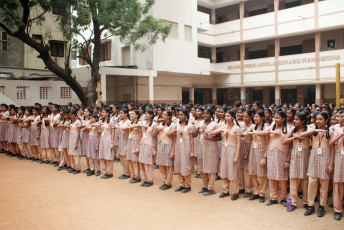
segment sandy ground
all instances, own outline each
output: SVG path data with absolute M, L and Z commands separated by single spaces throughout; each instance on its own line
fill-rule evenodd
M 198 193 L 202 186 L 201 179 L 192 178 L 192 192 L 185 194 L 177 193 L 173 191 L 178 185 L 178 178 L 174 176 L 173 189 L 162 191 L 158 188 L 161 183 L 161 178 L 159 170 L 155 170 L 154 186 L 145 189 L 138 184 L 129 184 L 127 179 L 123 181 L 116 178 L 120 175 L 120 163 L 115 163 L 115 169 L 114 178 L 104 180 L 94 176 L 88 177 L 84 174 L 72 175 L 65 171 L 58 171 L 52 165 L 43 165 L 25 160 L 20 160 L 0 154 L 0 230 L 33 229 L 41 229 L 45 230 L 56 229 L 91 230 L 106 229 L 197 229 L 294 229 L 344 229 L 344 220 L 338 222 L 333 219 L 333 210 L 327 207 L 325 217 L 319 219 L 315 214 L 309 217 L 303 217 L 304 208 L 299 208 L 291 213 L 287 213 L 285 208 L 279 204 L 269 207 L 256 201 L 250 201 L 241 195 L 239 200 L 233 201 L 228 197 L 221 199 L 216 195 L 205 197 Z M 217 180 L 215 188 L 217 193 L 221 193 L 221 183 Z M 82 162 L 83 169 L 85 169 L 85 160 L 83 157 Z

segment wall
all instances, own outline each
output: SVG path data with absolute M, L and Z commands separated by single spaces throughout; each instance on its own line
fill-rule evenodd
M 5 51 L 0 51 L 0 66 L 13 67 L 23 67 L 24 65 L 23 52 L 24 54 L 24 45 L 19 39 L 12 37 L 8 35 L 8 51 L 4 52 Z M 5 30 L 0 29 L 0 33 Z

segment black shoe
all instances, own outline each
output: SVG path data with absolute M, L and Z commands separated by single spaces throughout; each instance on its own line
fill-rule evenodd
M 201 174 L 197 174 L 196 173 L 195 178 L 201 178 Z
M 299 199 L 303 199 L 303 192 L 298 192 L 298 197 Z
M 70 171 L 69 172 L 69 173 L 73 173 L 77 170 L 73 169 Z
M 123 179 L 129 179 L 130 177 L 130 175 L 125 174 L 124 176 L 125 178 Z
M 306 210 L 309 206 L 308 205 L 308 204 L 305 204 L 303 205 Z
M 164 184 L 161 188 L 161 190 L 167 190 L 172 188 L 172 185 L 170 185 Z M 182 189 L 182 191 L 183 191 L 183 190 Z
M 186 193 L 191 191 L 191 187 L 186 188 L 186 187 L 180 192 L 182 193 Z
M 100 176 L 101 175 L 101 171 L 97 171 L 96 176 Z
M 118 162 L 120 162 L 120 160 L 121 159 L 117 158 L 113 161 Z
M 282 203 L 283 207 L 287 207 L 287 201 L 285 200 L 281 200 L 281 205 Z
M 159 189 L 161 189 L 167 185 L 165 184 L 164 184 L 160 186 Z
M 87 176 L 90 176 L 95 175 L 95 171 L 93 170 L 92 172 L 91 169 L 89 173 L 87 173 Z
M 83 172 L 87 174 L 91 172 L 91 171 L 88 167 L 87 169 L 83 171 Z
M 181 186 L 177 188 L 176 187 L 175 192 L 180 192 L 186 187 Z
M 332 208 L 334 207 L 332 202 L 330 205 L 329 203 L 329 207 Z
M 136 179 L 134 178 L 133 178 L 128 182 L 132 184 L 136 183 Z
M 153 182 L 146 182 L 146 184 L 142 187 L 151 187 L 153 184 Z
M 334 219 L 338 221 L 341 220 L 341 216 L 342 218 L 341 213 L 335 212 L 334 215 Z
M 297 207 L 295 205 L 291 205 L 291 211 L 294 211 Z
M 130 178 L 130 176 L 125 174 L 123 174 L 119 177 L 118 178 L 122 180 Z
M 102 176 L 101 177 L 102 180 L 104 178 L 106 174 L 105 174 Z
M 315 211 L 315 210 L 314 206 L 308 206 L 306 212 L 303 214 L 306 216 L 308 216 L 314 213 Z
M 252 196 L 252 193 L 245 193 L 244 196 L 244 198 L 247 198 Z
M 259 202 L 262 203 L 266 202 L 265 201 L 265 197 L 261 196 L 259 198 Z
M 41 160 L 39 162 L 40 164 L 44 164 L 46 162 Z
M 221 193 L 219 196 L 219 198 L 223 198 L 230 195 L 228 194 L 230 193 Z
M 208 191 L 209 190 L 205 187 L 204 187 L 198 192 L 200 193 L 204 193 Z
M 217 181 L 222 179 L 221 178 L 219 175 L 218 175 L 217 175 L 215 180 Z
M 48 161 L 44 162 L 47 164 L 52 164 Z
M 141 182 L 141 179 L 139 178 L 134 178 L 135 180 L 136 181 L 132 183 L 137 183 Z
M 59 164 L 60 163 L 56 162 L 52 165 L 55 167 L 59 166 Z
M 253 195 L 248 199 L 251 201 L 259 199 L 259 195 L 257 194 Z
M 239 190 L 239 194 L 245 194 L 245 190 L 243 189 L 241 190 Z
M 140 185 L 143 187 L 147 182 L 144 182 Z
M 57 171 L 59 171 L 63 170 L 63 167 L 58 167 Z
M 215 194 L 215 191 L 213 190 L 208 190 L 208 191 L 203 193 L 203 196 L 207 196 Z
M 156 169 L 159 169 L 159 166 L 158 165 L 154 165 L 155 170 Z
M 81 170 L 76 170 L 72 173 L 74 174 L 78 174 L 81 173 Z
M 103 180 L 104 179 L 112 178 L 113 177 L 112 173 L 110 176 L 110 174 L 106 174 L 103 176 Z
M 234 194 L 233 196 L 232 194 L 231 200 L 234 201 L 238 199 L 239 198 L 239 194 Z
M 317 214 L 318 217 L 323 217 L 325 215 L 325 211 L 323 206 L 319 205 L 318 211 Z
M 278 201 L 276 200 L 269 200 L 266 204 L 266 206 L 270 206 L 276 204 L 278 204 Z
M 71 172 L 75 169 L 71 168 L 68 168 L 67 171 L 69 172 Z

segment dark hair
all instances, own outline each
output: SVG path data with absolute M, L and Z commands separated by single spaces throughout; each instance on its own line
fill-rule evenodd
M 125 114 L 126 114 L 128 119 L 130 120 L 129 111 L 130 110 L 126 107 L 124 107 L 119 111 L 121 111 Z
M 93 114 L 90 116 L 96 119 L 97 122 L 99 119 L 99 118 L 98 114 Z
M 151 109 L 147 109 L 147 111 L 145 111 L 151 115 L 153 115 L 151 118 L 149 126 L 151 126 L 153 122 L 154 111 Z
M 138 110 L 136 109 L 131 110 L 138 116 L 136 123 L 137 124 L 140 118 L 140 114 Z
M 170 117 L 169 122 L 170 123 L 167 123 L 168 128 L 171 124 L 173 122 L 171 121 L 172 117 L 172 112 L 168 110 L 163 111 L 167 113 L 167 117 L 168 115 Z M 165 125 L 165 122 L 162 122 L 162 125 Z
M 227 108 L 225 106 L 221 106 L 216 109 L 223 110 L 225 114 L 227 112 Z M 219 123 L 221 119 L 219 116 L 217 123 Z
M 252 124 L 256 124 L 255 123 L 253 116 L 253 113 L 251 109 L 245 109 L 241 108 L 243 112 L 244 113 L 242 114 L 247 113 L 250 118 L 251 116 L 251 120 Z
M 330 127 L 330 123 L 329 114 L 326 112 L 321 112 L 316 116 L 321 115 L 325 120 L 327 119 L 328 121 L 326 125 L 327 127 L 326 138 L 329 139 L 330 139 L 329 129 Z M 318 132 L 315 132 L 314 131 L 313 136 L 317 136 L 318 134 Z M 316 130 L 317 129 L 320 127 L 316 126 Z
M 110 121 L 110 114 L 111 112 L 109 107 L 106 107 L 102 109 L 104 111 L 109 114 L 107 118 L 107 122 L 109 125 Z M 102 118 L 102 122 L 104 122 L 104 118 Z
M 165 107 L 161 106 L 159 108 L 158 106 L 158 111 L 160 109 L 163 113 L 165 111 Z M 161 117 L 161 115 L 159 115 L 158 118 L 159 120 Z
M 234 104 L 234 106 L 238 107 L 238 108 L 242 106 L 242 103 L 240 101 L 236 101 Z
M 3 103 L 0 105 L 4 107 L 7 109 L 8 109 L 8 105 Z
M 267 111 L 272 117 L 272 113 L 271 109 L 267 108 L 263 110 L 265 111 L 263 112 Z M 271 120 L 270 118 L 269 125 L 271 125 L 273 121 L 272 118 Z
M 186 117 L 185 125 L 188 125 L 189 115 L 189 111 L 186 109 L 184 108 L 182 109 L 178 112 L 182 112 Z M 181 123 L 180 121 L 179 123 Z
M 286 115 L 284 111 L 280 110 L 279 110 L 275 112 L 275 116 L 277 114 L 281 116 L 281 117 L 285 119 L 283 123 L 282 133 L 285 134 L 287 131 L 287 126 Z M 276 123 L 275 123 L 272 129 L 274 132 L 277 126 Z
M 265 114 L 263 110 L 260 110 L 256 111 L 255 115 L 259 115 L 263 120 L 263 122 L 261 130 L 265 129 L 264 128 L 265 122 Z M 258 123 L 257 123 L 254 129 L 255 130 L 259 129 L 258 128 Z
M 304 113 L 298 113 L 294 116 L 297 116 L 303 123 L 304 121 L 304 126 L 305 130 L 303 131 L 307 131 L 307 115 Z M 293 133 L 294 133 L 298 132 L 299 128 L 297 127 L 295 127 Z
M 89 118 L 90 119 L 91 114 L 92 116 L 93 110 L 89 107 L 84 109 L 85 110 L 86 110 L 90 113 Z M 84 121 L 86 118 L 85 114 L 83 117 Z
M 237 126 L 241 127 L 240 126 L 237 120 L 235 112 L 232 110 L 227 110 L 226 114 L 227 112 L 230 116 L 234 117 L 234 119 L 237 125 Z
M 211 117 L 211 121 L 212 120 L 214 113 L 211 107 L 208 107 L 204 109 L 204 113 L 205 111 L 209 113 L 210 113 Z
M 26 110 L 24 111 L 28 110 L 29 114 L 32 115 L 32 108 L 29 107 L 24 109 Z
M 49 107 L 47 106 L 42 107 L 45 108 L 47 112 L 47 114 L 51 114 L 49 113 L 51 112 Z

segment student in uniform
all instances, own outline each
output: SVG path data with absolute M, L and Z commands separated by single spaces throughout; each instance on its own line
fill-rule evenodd
M 63 119 L 60 122 L 57 127 L 62 131 L 61 144 L 60 142 L 61 155 L 63 155 L 63 162 L 61 159 L 59 167 L 57 170 L 59 171 L 63 169 L 65 165 L 67 171 L 69 172 L 73 172 L 73 168 L 71 166 L 71 158 L 69 154 L 69 146 L 70 126 L 70 117 L 69 115 L 70 111 L 66 108 L 64 108 L 62 114 Z
M 40 120 L 39 108 L 35 107 L 33 107 L 32 110 L 32 116 L 30 120 L 31 121 L 30 130 L 30 141 L 32 152 L 34 156 L 35 159 L 38 160 L 40 159 L 40 152 L 41 154 L 40 145 L 40 138 L 39 140 L 40 134 L 39 130 L 40 122 L 39 124 Z
M 217 142 L 222 138 L 219 136 L 213 136 L 209 134 L 217 128 L 217 122 L 212 121 L 213 115 L 213 110 L 209 107 L 204 110 L 203 117 L 205 121 L 200 122 L 198 126 L 195 131 L 195 135 L 200 135 L 199 140 L 199 156 L 201 156 L 200 161 L 201 176 L 203 181 L 203 188 L 199 192 L 206 196 L 215 194 L 214 187 L 216 175 L 218 171 L 218 164 L 219 160 L 217 146 Z
M 330 142 L 330 146 L 332 146 L 336 143 L 335 150 L 334 168 L 333 179 L 333 197 L 334 215 L 334 219 L 337 220 L 341 220 L 343 209 L 344 187 L 344 114 L 342 111 L 340 114 L 340 121 L 339 126 L 335 132 L 333 139 Z
M 157 149 L 157 134 L 156 123 L 153 121 L 154 117 L 154 111 L 148 108 L 145 114 L 146 122 L 143 124 L 139 124 L 142 129 L 142 138 L 140 146 L 139 160 L 140 164 L 140 174 L 142 182 L 141 186 L 145 187 L 149 187 L 153 185 L 154 169 L 154 158 L 156 157 Z
M 69 154 L 72 158 L 72 168 L 75 170 L 71 170 L 73 174 L 79 174 L 81 171 L 80 157 L 81 155 L 81 144 L 80 137 L 81 123 L 77 116 L 77 110 L 73 109 L 70 113 L 70 117 L 71 121 L 70 125 L 69 146 Z
M 303 113 L 297 113 L 294 120 L 295 126 L 294 130 L 286 136 L 282 143 L 287 144 L 292 143 L 292 149 L 291 151 L 289 175 L 290 179 L 290 194 L 292 202 L 292 212 L 297 208 L 298 196 L 298 189 L 300 185 L 302 190 L 303 196 L 303 204 L 306 209 L 308 204 L 307 196 L 307 192 L 308 182 L 307 173 L 310 150 L 309 146 L 310 144 L 310 137 L 299 137 L 300 134 L 307 131 L 307 116 Z
M 27 154 L 30 160 L 33 160 L 34 155 L 32 153 L 30 145 L 30 136 L 31 112 L 31 108 L 26 108 L 25 111 L 24 118 L 23 116 L 22 131 L 22 141 L 24 149 L 24 150 Z
M 194 139 L 193 137 L 194 143 L 194 155 L 195 153 L 194 162 L 197 167 L 195 178 L 201 178 L 201 169 L 200 162 L 201 156 L 199 153 L 199 146 L 198 148 L 199 140 L 199 134 L 195 136 L 195 133 L 193 133 Z M 195 126 L 194 129 L 203 121 L 203 110 L 205 110 L 201 107 L 197 107 L 196 110 L 194 126 Z
M 173 172 L 175 149 L 175 139 L 174 135 L 171 131 L 173 125 L 172 122 L 172 112 L 168 110 L 165 110 L 162 115 L 163 122 L 157 127 L 158 133 L 160 137 L 157 148 L 157 156 L 156 163 L 159 167 L 160 172 L 163 176 L 162 180 L 164 184 L 159 187 L 161 190 L 166 190 L 172 187 Z
M 329 122 L 329 115 L 325 112 L 320 112 L 316 118 L 316 128 L 303 133 L 298 136 L 302 137 L 306 137 L 312 135 L 312 148 L 309 160 L 309 165 L 307 174 L 309 178 L 308 187 L 308 206 L 306 211 L 303 215 L 308 216 L 315 212 L 314 201 L 318 191 L 318 184 L 320 184 L 320 200 L 317 216 L 321 217 L 325 215 L 325 210 L 324 208 L 327 203 L 328 190 L 331 176 L 333 172 L 334 160 L 334 148 L 330 145 Z
M 131 123 L 128 127 L 129 134 L 128 141 L 128 145 L 127 158 L 129 174 L 132 178 L 129 182 L 133 184 L 141 182 L 140 175 L 140 165 L 138 161 L 139 159 L 139 153 L 141 137 L 141 130 L 139 127 L 139 123 L 140 115 L 138 110 L 134 109 L 134 110 L 129 112 Z
M 99 158 L 104 160 L 104 166 L 103 170 L 105 171 L 105 175 L 104 175 L 100 178 L 105 179 L 107 179 L 113 177 L 114 152 L 114 141 L 115 133 L 114 135 L 115 126 L 113 121 L 111 121 L 110 114 L 110 108 L 107 107 L 102 110 L 101 114 L 102 118 L 101 129 L 102 130 L 101 137 L 99 141 Z
M 112 106 L 112 111 L 111 118 L 114 122 L 115 126 L 115 137 L 114 141 L 115 157 L 115 162 L 119 162 L 120 161 L 118 153 L 119 139 L 119 129 L 117 128 L 120 121 L 119 108 L 120 107 L 116 104 L 114 104 L 113 108 Z
M 222 184 L 223 190 L 222 194 L 220 194 L 219 198 L 223 198 L 229 195 L 229 185 L 231 184 L 233 190 L 231 200 L 235 200 L 239 198 L 239 160 L 241 140 L 241 136 L 239 130 L 240 127 L 236 119 L 234 111 L 227 111 L 225 114 L 225 119 L 226 123 L 221 127 L 211 132 L 210 135 L 216 135 L 222 133 L 221 163 L 220 170 L 220 176 L 222 180 Z
M 130 174 L 127 159 L 128 149 L 128 145 L 129 129 L 131 122 L 129 118 L 129 110 L 125 107 L 120 110 L 120 115 L 121 121 L 120 121 L 118 126 L 119 132 L 119 143 L 118 152 L 120 159 L 120 161 L 122 166 L 123 174 L 118 178 L 123 180 L 126 179 L 130 178 Z
M 287 205 L 286 199 L 287 195 L 287 190 L 288 176 L 290 159 L 289 154 L 289 144 L 282 143 L 282 141 L 290 131 L 287 130 L 286 121 L 286 116 L 284 110 L 278 110 L 274 116 L 274 123 L 273 127 L 268 129 L 269 141 L 268 150 L 265 156 L 267 159 L 267 176 L 269 180 L 270 196 L 270 201 L 265 205 L 270 206 L 278 203 L 278 195 L 281 200 L 281 204 L 286 207 Z
M 186 109 L 182 109 L 179 113 L 179 123 L 171 129 L 173 130 L 170 134 L 176 133 L 175 145 L 174 158 L 174 172 L 178 175 L 179 183 L 180 184 L 179 188 L 175 189 L 175 192 L 179 192 L 186 193 L 191 191 L 191 176 L 193 172 L 194 166 L 193 162 L 194 152 L 194 147 L 192 131 L 192 126 L 188 123 L 189 119 L 189 114 Z
M 89 140 L 87 144 L 87 153 L 90 165 L 90 172 L 87 173 L 87 176 L 91 176 L 93 175 L 100 176 L 101 174 L 100 168 L 99 151 L 99 146 L 101 135 L 101 130 L 100 126 L 96 125 L 100 117 L 96 114 L 92 114 L 90 117 L 90 123 L 86 125 L 89 132 Z
M 87 168 L 84 172 L 87 174 L 91 173 L 92 169 L 91 171 L 90 155 L 89 154 L 90 152 L 88 148 L 89 138 L 89 131 L 91 131 L 87 128 L 90 124 L 90 118 L 92 113 L 92 109 L 90 108 L 85 108 L 83 111 L 83 116 L 81 122 L 81 129 L 80 133 L 81 139 L 81 154 L 82 156 L 86 156 Z M 94 171 L 94 166 L 93 169 Z
M 42 158 L 41 156 L 42 162 L 40 163 L 53 164 L 51 157 L 50 147 L 49 138 L 50 120 L 49 121 L 50 110 L 48 106 L 46 106 L 42 108 L 42 113 L 40 125 L 40 143 Z
M 251 178 L 253 186 L 253 195 L 248 200 L 254 200 L 259 199 L 260 204 L 265 202 L 265 192 L 267 185 L 266 155 L 268 140 L 269 142 L 269 137 L 266 133 L 265 129 L 267 128 L 267 124 L 265 122 L 265 115 L 263 110 L 257 110 L 254 116 L 255 125 L 246 131 L 243 135 L 252 135 L 252 143 L 250 148 L 249 159 L 249 174 Z
M 242 185 L 245 190 L 244 198 L 246 198 L 252 196 L 252 183 L 251 178 L 249 174 L 249 167 L 248 167 L 250 147 L 252 142 L 252 135 L 246 135 L 245 137 L 241 135 L 240 156 L 240 160 L 239 179 Z M 251 110 L 240 109 L 237 111 L 242 111 L 243 115 L 243 120 L 240 124 L 240 133 L 243 133 L 253 126 L 254 126 L 253 121 L 253 114 Z
M 59 130 L 57 127 L 58 123 L 60 120 L 59 105 L 55 104 L 51 105 L 51 113 L 49 117 L 50 127 L 49 133 L 50 145 L 51 160 L 54 162 L 54 166 L 58 166 L 59 164 L 58 162 L 60 158 L 58 150 L 59 138 Z

